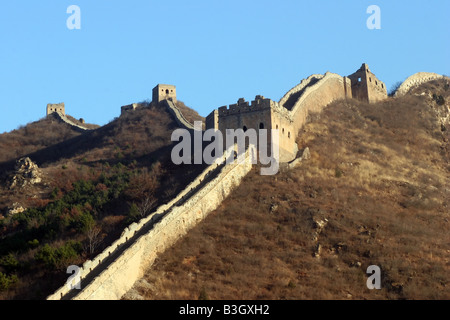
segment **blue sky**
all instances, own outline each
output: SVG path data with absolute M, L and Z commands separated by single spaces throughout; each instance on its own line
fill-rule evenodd
M 277 101 L 291 88 L 310 75 L 328 71 L 344 75 L 352 74 L 364 61 L 388 88 L 412 74 L 421 71 L 450 75 L 450 0 L 425 1 L 359 0 L 336 1 L 264 0 L 212 0 L 166 1 L 134 0 L 123 1 L 107 0 L 61 0 L 21 1 L 3 1 L 0 5 L 0 134 L 44 117 L 47 103 L 65 102 L 67 113 L 77 118 L 83 117 L 87 122 L 104 125 L 119 115 L 121 105 L 151 99 L 152 88 L 159 83 L 176 84 L 178 98 L 204 116 L 219 106 L 234 103 L 241 97 L 251 101 L 258 93 Z M 365 24 L 370 15 L 365 11 L 370 4 L 381 8 L 381 30 L 369 30 Z M 81 30 L 68 30 L 66 22 L 70 15 L 65 12 L 70 5 L 78 5 L 81 11 Z

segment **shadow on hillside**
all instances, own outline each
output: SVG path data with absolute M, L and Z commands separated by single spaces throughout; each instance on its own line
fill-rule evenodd
M 84 154 L 96 148 L 108 146 L 105 137 L 112 137 L 116 134 L 114 132 L 117 120 L 110 123 L 100 128 L 86 132 L 80 135 L 39 150 L 20 157 L 28 157 L 40 167 L 65 159 L 71 159 L 78 155 Z M 169 144 L 163 146 L 149 153 L 133 158 L 133 159 L 142 164 L 151 163 L 162 155 L 170 151 L 174 144 L 170 141 L 168 141 Z M 13 159 L 0 164 L 0 179 L 7 179 L 8 174 L 13 171 L 17 159 Z M 106 158 L 83 164 L 92 165 L 99 162 L 107 162 L 113 165 L 120 162 L 128 161 L 129 159 Z

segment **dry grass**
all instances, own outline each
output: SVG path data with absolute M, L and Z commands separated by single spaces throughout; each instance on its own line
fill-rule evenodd
M 2 151 L 0 154 L 0 163 L 13 159 L 16 159 L 24 155 L 34 152 L 38 150 L 61 142 L 80 135 L 68 125 L 64 124 L 52 117 L 47 117 L 35 122 L 22 126 L 17 129 L 7 133 L 0 134 L 0 150 Z
M 445 82 L 434 82 L 420 88 L 419 96 L 411 94 L 403 98 L 391 99 L 375 104 L 352 101 L 332 103 L 320 116 L 311 116 L 312 121 L 303 128 L 298 138 L 299 148 L 309 146 L 312 158 L 290 171 L 282 172 L 275 176 L 260 176 L 256 169 L 247 176 L 239 187 L 223 202 L 221 206 L 174 246 L 159 256 L 152 268 L 147 271 L 143 281 L 136 284 L 134 290 L 147 299 L 198 299 L 200 295 L 215 299 L 450 299 L 448 267 L 450 223 L 449 210 L 450 188 L 449 167 L 449 130 L 442 131 L 439 120 L 445 111 L 431 98 L 433 93 L 442 95 L 449 107 L 450 92 Z M 366 286 L 366 270 L 369 265 L 379 265 L 382 271 L 382 290 L 369 290 Z M 317 238 L 322 248 L 319 258 L 313 256 L 317 244 L 313 239 L 316 231 L 313 220 L 327 218 L 328 222 Z

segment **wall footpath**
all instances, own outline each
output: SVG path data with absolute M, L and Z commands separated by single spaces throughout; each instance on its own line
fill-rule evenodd
M 88 131 L 91 129 L 88 129 L 77 124 L 76 124 L 70 120 L 63 114 L 59 112 L 55 112 L 60 119 L 64 122 L 68 124 L 73 127 L 82 131 Z
M 240 163 L 225 164 L 226 155 L 223 157 L 210 166 L 174 199 L 166 205 L 161 206 L 152 214 L 138 223 L 134 223 L 124 230 L 120 238 L 107 248 L 93 260 L 85 262 L 81 270 L 82 281 L 81 279 L 82 290 L 75 295 L 66 284 L 46 299 L 51 300 L 57 300 L 70 298 L 76 300 L 86 300 L 119 299 L 133 286 L 134 282 L 143 277 L 145 270 L 152 265 L 157 255 L 169 247 L 202 220 L 224 200 L 232 190 L 252 168 L 251 161 Z M 96 273 L 96 267 L 102 269 Z
M 294 105 L 291 111 L 291 116 L 293 120 L 294 130 L 296 135 L 298 132 L 305 123 L 310 112 L 319 112 L 323 110 L 323 108 L 333 101 L 346 98 L 345 81 L 349 82 L 350 80 L 333 73 L 327 72 L 323 77 L 317 80 L 313 85 L 304 87 L 304 91 Z
M 306 79 L 302 79 L 300 83 L 288 91 L 280 100 L 278 104 L 284 107 L 289 110 L 292 110 L 293 105 L 298 99 L 307 86 L 311 86 L 316 82 L 324 77 L 324 75 L 320 74 L 313 74 Z M 291 106 L 286 105 L 289 104 L 288 100 L 294 99 L 296 101 L 293 101 L 292 106 Z
M 194 129 L 194 126 L 184 117 L 182 113 L 178 108 L 172 101 L 168 100 L 164 100 L 163 104 L 164 103 L 165 103 L 169 112 L 174 116 L 177 123 L 181 126 L 187 129 Z

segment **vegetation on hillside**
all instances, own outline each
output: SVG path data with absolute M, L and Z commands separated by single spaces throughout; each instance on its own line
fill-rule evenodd
M 125 114 L 105 126 L 90 132 L 64 135 L 65 125 L 58 123 L 52 132 L 45 131 L 54 124 L 50 117 L 14 133 L 17 137 L 15 148 L 38 163 L 43 175 L 43 183 L 21 188 L 9 189 L 9 181 L 16 156 L 12 153 L 4 157 L 5 162 L 0 163 L 4 175 L 0 190 L 0 231 L 0 299 L 43 299 L 63 284 L 67 278 L 66 269 L 69 265 L 81 265 L 86 259 L 91 259 L 119 237 L 125 227 L 147 215 L 158 206 L 168 201 L 198 174 L 203 168 L 196 166 L 174 166 L 170 160 L 171 143 L 170 136 L 177 125 L 163 107 L 147 105 L 139 110 Z M 27 209 L 23 212 L 5 216 L 7 209 L 13 203 L 19 203 Z M 12 133 L 0 137 L 8 142 Z M 28 137 L 31 131 L 34 137 Z

